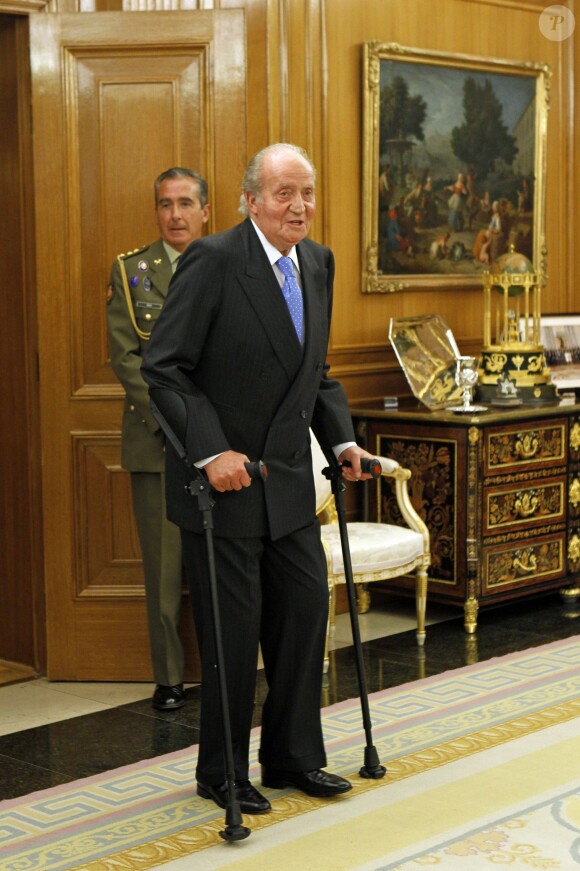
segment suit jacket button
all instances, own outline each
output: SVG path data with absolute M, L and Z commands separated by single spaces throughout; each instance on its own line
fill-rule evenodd
M 298 459 L 301 455 L 301 452 L 299 451 L 295 451 L 293 455 L 294 459 Z
M 130 410 L 131 412 L 135 411 L 135 407 L 132 403 L 130 406 Z
M 307 417 L 307 411 L 305 410 L 301 410 L 300 415 L 300 416 L 302 419 L 306 419 Z

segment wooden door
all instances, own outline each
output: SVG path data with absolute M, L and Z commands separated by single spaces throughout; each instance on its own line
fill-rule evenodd
M 47 619 L 47 674 L 53 680 L 151 680 L 140 551 L 132 514 L 128 474 L 120 468 L 120 425 L 123 393 L 109 366 L 105 306 L 110 265 L 118 253 L 149 243 L 158 236 L 154 215 L 153 182 L 158 173 L 175 164 L 198 169 L 208 179 L 212 209 L 208 231 L 222 230 L 236 222 L 241 178 L 245 164 L 245 39 L 242 10 L 99 13 L 30 16 L 32 82 L 42 461 L 42 489 Z M 188 649 L 187 679 L 198 678 L 198 662 L 188 604 L 182 611 Z

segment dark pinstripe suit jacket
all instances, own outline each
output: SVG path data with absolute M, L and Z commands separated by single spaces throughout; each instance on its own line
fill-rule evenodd
M 258 481 L 238 492 L 215 493 L 214 523 L 216 536 L 241 537 L 268 535 L 275 539 L 306 525 L 315 517 L 315 499 L 309 441 L 310 425 L 324 447 L 355 439 L 345 393 L 339 383 L 329 377 L 326 359 L 332 304 L 334 260 L 331 250 L 305 238 L 297 247 L 303 288 L 305 319 L 305 345 L 299 345 L 281 290 L 250 219 L 232 229 L 194 242 L 182 257 L 144 358 L 142 372 L 151 389 L 167 388 L 182 395 L 187 407 L 186 451 L 190 463 L 229 449 L 246 453 L 251 460 L 264 459 L 270 472 L 266 484 Z M 167 502 L 169 519 L 186 529 L 202 531 L 197 502 L 183 489 L 191 478 L 189 469 L 168 446 L 167 455 Z

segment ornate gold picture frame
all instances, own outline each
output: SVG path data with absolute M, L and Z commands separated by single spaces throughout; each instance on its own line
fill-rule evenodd
M 521 62 L 423 50 L 391 43 L 366 42 L 363 53 L 363 141 L 362 292 L 390 292 L 421 288 L 481 286 L 481 273 L 512 244 L 534 263 L 536 270 L 546 273 L 545 212 L 546 150 L 550 76 L 549 65 L 538 62 Z

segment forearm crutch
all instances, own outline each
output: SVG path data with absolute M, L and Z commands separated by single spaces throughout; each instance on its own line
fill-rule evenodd
M 202 522 L 206 540 L 209 582 L 216 668 L 221 714 L 223 743 L 226 772 L 227 796 L 225 819 L 225 828 L 218 833 L 225 841 L 235 841 L 247 838 L 251 833 L 251 829 L 242 824 L 242 815 L 235 793 L 235 769 L 233 753 L 225 664 L 224 658 L 213 539 L 213 515 L 212 510 L 215 503 L 211 494 L 211 486 L 204 472 L 188 466 L 195 476 L 186 488 L 191 495 L 197 498 L 198 507 L 202 515 Z M 186 462 L 186 452 L 181 442 L 155 403 L 151 401 L 152 412 L 166 436 L 182 459 Z M 250 477 L 259 477 L 266 481 L 267 471 L 262 461 L 245 464 Z
M 359 771 L 360 776 L 369 779 L 379 779 L 385 776 L 386 768 L 380 764 L 377 751 L 373 743 L 372 732 L 359 623 L 348 535 L 344 497 L 346 485 L 342 476 L 342 467 L 351 463 L 334 463 L 321 471 L 330 482 L 336 505 L 349 607 L 350 620 L 354 645 L 359 691 L 366 744 L 364 754 L 364 764 Z M 363 472 L 371 474 L 374 479 L 382 473 L 379 459 L 361 458 L 361 468 Z

